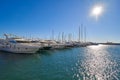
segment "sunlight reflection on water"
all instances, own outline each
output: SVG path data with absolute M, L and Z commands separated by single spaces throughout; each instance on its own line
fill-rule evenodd
M 112 45 L 113 46 L 102 45 L 98 45 L 96 46 L 92 46 L 76 48 L 72 48 L 68 49 L 60 50 L 40 51 L 42 52 L 35 54 L 15 54 L 0 52 L 0 80 L 120 80 L 120 46 Z
M 78 55 L 78 63 L 77 61 L 75 68 L 74 66 L 74 71 L 76 68 L 76 71 L 73 76 L 74 80 L 119 80 L 118 74 L 120 69 L 118 66 L 120 64 L 116 64 L 118 63 L 113 59 L 112 60 L 112 56 L 109 54 L 108 50 L 109 46 L 101 45 L 97 45 L 99 46 L 90 46 L 86 48 L 88 49 L 84 49 L 84 51 L 83 55 L 84 59 L 80 59 Z

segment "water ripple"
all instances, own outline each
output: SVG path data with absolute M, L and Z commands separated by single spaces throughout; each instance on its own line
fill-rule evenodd
M 110 47 L 106 46 L 91 46 L 89 47 L 83 50 L 85 51 L 81 53 L 78 56 L 78 60 L 75 64 L 74 69 L 73 67 L 73 71 L 75 71 L 73 77 L 74 80 L 119 80 L 119 78 L 120 78 L 118 74 L 120 73 L 120 70 L 118 62 L 116 61 L 117 60 L 112 57 L 114 56 L 111 56 L 111 54 L 108 49 Z M 84 57 L 81 59 L 80 55 L 85 55 L 81 57 Z

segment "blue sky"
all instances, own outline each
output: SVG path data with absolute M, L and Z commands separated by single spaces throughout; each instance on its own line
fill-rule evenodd
M 50 38 L 52 34 L 52 30 L 54 30 L 55 36 L 56 36 L 60 33 L 64 32 L 66 35 L 70 33 L 75 35 L 74 36 L 76 39 L 78 35 L 78 28 L 82 23 L 87 29 L 87 39 L 88 41 L 101 42 L 111 41 L 116 42 L 120 42 L 119 33 L 120 35 L 120 15 L 119 17 L 120 11 L 120 4 L 119 6 L 120 1 L 118 0 L 73 0 L 0 0 L 0 35 L 4 34 L 5 33 L 10 33 L 22 36 L 46 38 Z M 93 17 L 90 16 L 90 13 L 93 6 L 97 4 L 103 4 L 104 6 L 104 11 L 102 15 L 98 17 L 100 18 L 97 20 Z

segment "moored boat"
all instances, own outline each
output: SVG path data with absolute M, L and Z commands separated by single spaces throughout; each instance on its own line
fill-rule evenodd
M 0 39 L 0 44 L 2 45 L 1 50 L 4 51 L 15 53 L 35 53 L 39 50 L 40 46 L 33 44 L 35 43 L 30 43 L 32 42 L 26 39 L 14 36 L 15 37 L 11 37 L 11 35 L 9 36 L 8 34 L 4 34 L 4 37 L 5 35 L 6 39 Z

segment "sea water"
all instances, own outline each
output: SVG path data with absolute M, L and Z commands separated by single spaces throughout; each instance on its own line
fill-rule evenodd
M 81 47 L 77 48 L 73 48 L 58 50 L 40 51 L 39 53 L 31 54 L 20 54 L 0 52 L 0 80 L 120 80 L 120 46 L 110 45 L 94 45 L 96 46 Z

